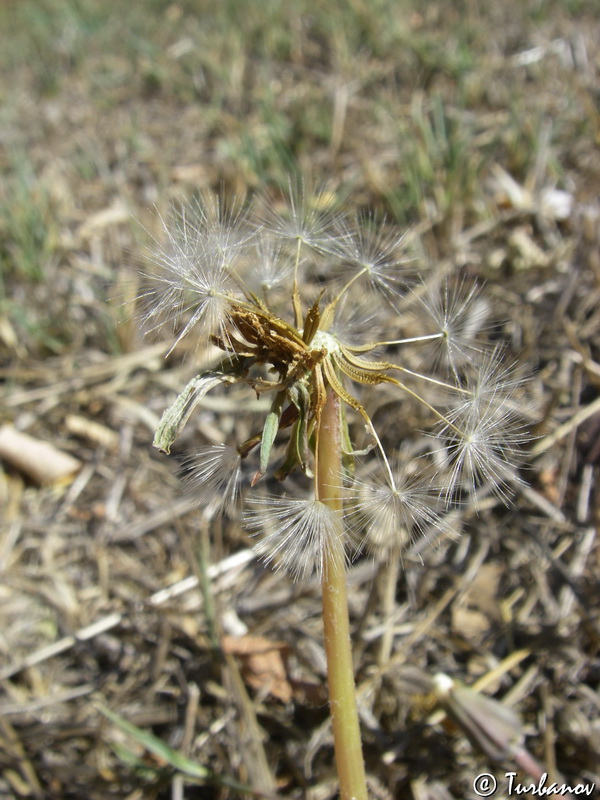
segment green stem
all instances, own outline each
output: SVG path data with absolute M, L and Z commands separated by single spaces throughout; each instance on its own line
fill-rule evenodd
M 340 791 L 340 800 L 368 800 L 365 772 L 356 699 L 348 610 L 345 559 L 340 517 L 340 534 L 326 551 L 322 586 L 324 631 L 328 668 L 329 702 Z M 341 454 L 342 449 L 340 400 L 332 391 L 328 389 L 327 400 L 321 414 L 318 434 L 316 487 L 319 500 L 332 509 L 341 513 L 343 505 L 342 498 Z

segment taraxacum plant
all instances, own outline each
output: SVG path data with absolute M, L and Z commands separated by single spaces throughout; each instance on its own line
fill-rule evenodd
M 146 295 L 146 318 L 155 328 L 170 320 L 176 329 L 175 344 L 190 336 L 223 352 L 218 364 L 191 381 L 163 416 L 153 444 L 166 453 L 206 393 L 222 385 L 246 384 L 258 398 L 269 397 L 268 410 L 253 434 L 243 442 L 206 445 L 194 456 L 191 482 L 200 504 L 230 513 L 238 509 L 242 487 L 253 488 L 268 472 L 281 481 L 296 470 L 307 476 L 312 487 L 310 496 L 250 492 L 241 518 L 251 533 L 262 535 L 256 547 L 266 560 L 288 570 L 295 579 L 317 574 L 321 580 L 332 724 L 342 800 L 367 798 L 352 667 L 345 576 L 348 552 L 367 546 L 384 552 L 403 547 L 415 534 L 444 530 L 443 509 L 485 482 L 502 498 L 515 478 L 515 463 L 522 437 L 514 395 L 518 383 L 505 366 L 501 347 L 486 349 L 480 340 L 488 307 L 476 288 L 446 280 L 435 289 L 417 275 L 401 237 L 367 216 L 350 217 L 335 210 L 327 193 L 314 194 L 292 190 L 282 209 L 263 200 L 252 206 L 227 206 L 213 197 L 182 208 L 173 226 L 165 223 L 166 241 L 154 255 L 159 279 Z M 361 387 L 386 386 L 418 404 L 432 422 L 430 445 L 414 464 L 402 464 L 388 452 L 359 394 Z M 405 337 L 386 338 L 375 332 L 383 322 L 401 330 L 410 318 L 420 327 Z M 350 432 L 352 419 L 365 429 L 367 440 L 359 452 Z M 407 353 L 423 347 L 431 369 L 420 371 Z M 254 460 L 251 480 L 245 481 L 246 465 Z

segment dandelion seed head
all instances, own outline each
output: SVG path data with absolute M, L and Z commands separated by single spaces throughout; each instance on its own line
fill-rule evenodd
M 206 445 L 188 464 L 188 488 L 209 513 L 234 513 L 238 506 L 243 461 L 255 451 L 259 464 L 250 488 L 272 471 L 281 480 L 297 469 L 314 482 L 314 498 L 323 497 L 322 440 L 337 426 L 322 422 L 331 411 L 332 398 L 342 409 L 336 446 L 348 475 L 356 456 L 378 452 L 380 470 L 369 478 L 359 475 L 343 492 L 332 506 L 318 499 L 250 496 L 243 523 L 257 538 L 257 549 L 266 562 L 287 570 L 294 579 L 323 574 L 341 539 L 347 552 L 359 552 L 363 545 L 380 554 L 400 551 L 419 535 L 429 539 L 448 531 L 443 512 L 485 483 L 505 502 L 517 477 L 521 446 L 526 438 L 519 395 L 520 380 L 507 365 L 505 349 L 486 347 L 485 338 L 489 305 L 474 286 L 447 280 L 414 304 L 427 314 L 427 332 L 411 331 L 398 309 L 407 307 L 413 281 L 404 237 L 370 216 L 342 217 L 335 208 L 333 193 L 316 193 L 290 182 L 287 210 L 276 209 L 264 199 L 257 210 L 208 198 L 181 209 L 153 258 L 159 268 L 154 287 L 146 293 L 146 320 L 158 327 L 168 320 L 175 327 L 175 343 L 192 334 L 225 352 L 216 366 L 190 382 L 164 417 L 158 442 L 173 441 L 198 403 L 192 388 L 240 383 L 253 389 L 262 418 L 254 414 L 246 440 L 237 447 Z M 403 418 L 430 420 L 439 444 L 422 462 L 435 464 L 434 475 L 414 461 L 411 471 L 389 462 L 383 436 L 364 405 L 372 393 L 361 389 L 383 385 L 420 409 Z M 360 418 L 371 440 L 365 450 L 355 451 L 353 419 Z M 414 370 L 410 348 L 436 348 L 421 373 Z M 395 323 L 409 334 L 402 339 L 383 335 L 380 329 L 390 318 L 390 308 L 397 313 Z M 373 352 L 398 346 L 391 358 Z M 447 375 L 435 377 L 438 362 L 445 366 Z M 285 455 L 279 445 L 281 430 L 286 438 Z

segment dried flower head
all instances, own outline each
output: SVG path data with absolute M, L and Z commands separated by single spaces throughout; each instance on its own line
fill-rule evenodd
M 148 292 L 146 318 L 158 325 L 164 317 L 176 326 L 175 343 L 192 335 L 224 352 L 221 362 L 189 383 L 163 417 L 154 444 L 165 453 L 207 391 L 219 385 L 235 383 L 250 386 L 257 398 L 270 397 L 267 413 L 249 438 L 230 446 L 214 445 L 203 448 L 193 460 L 192 484 L 201 504 L 231 510 L 236 505 L 244 463 L 256 460 L 251 486 L 270 472 L 281 481 L 296 469 L 312 479 L 317 471 L 320 441 L 328 434 L 321 422 L 328 396 L 335 396 L 341 408 L 342 441 L 338 443 L 346 490 L 333 511 L 323 500 L 316 480 L 313 498 L 253 497 L 243 519 L 251 531 L 266 533 L 258 548 L 267 561 L 283 565 L 295 578 L 321 572 L 331 541 L 351 535 L 383 551 L 402 546 L 415 535 L 444 529 L 440 497 L 447 505 L 485 481 L 503 498 L 514 479 L 522 437 L 515 394 L 519 384 L 507 368 L 503 349 L 486 349 L 480 340 L 488 310 L 476 287 L 445 281 L 438 292 L 421 288 L 412 306 L 426 317 L 422 334 L 386 339 L 373 332 L 388 322 L 402 326 L 397 300 L 409 301 L 414 283 L 403 237 L 365 216 L 351 220 L 335 211 L 331 193 L 312 194 L 303 188 L 290 192 L 287 207 L 262 200 L 256 213 L 251 206 L 229 209 L 213 200 L 182 210 L 173 230 L 166 224 L 166 243 L 154 257 L 161 269 L 156 287 Z M 430 415 L 438 443 L 423 460 L 423 470 L 400 471 L 389 462 L 387 442 L 382 440 L 362 400 L 360 387 L 375 387 L 383 383 Z M 351 420 L 358 420 L 370 440 L 364 453 L 376 452 L 378 466 L 371 478 L 355 476 L 357 450 L 351 436 Z M 435 345 L 431 371 L 415 371 L 412 350 Z

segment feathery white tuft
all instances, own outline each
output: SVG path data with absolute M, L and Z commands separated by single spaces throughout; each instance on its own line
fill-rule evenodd
M 195 230 L 193 225 L 188 224 L 186 213 L 182 211 L 179 223 L 173 232 L 163 221 L 168 240 L 152 257 L 159 269 L 158 274 L 152 276 L 156 284 L 143 296 L 147 309 L 144 315 L 145 321 L 153 323 L 158 328 L 169 322 L 179 329 L 171 350 L 193 329 L 197 329 L 201 337 L 207 337 L 211 333 L 225 335 L 230 299 L 237 288 L 231 272 L 231 253 L 225 254 L 221 244 Z
M 281 212 L 274 209 L 271 202 L 263 197 L 259 212 L 260 218 L 266 229 L 282 239 L 302 244 L 320 253 L 330 253 L 337 237 L 332 232 L 332 225 L 340 217 L 335 194 L 324 189 L 312 190 L 301 181 L 295 184 L 290 180 L 287 193 L 287 208 Z
M 275 289 L 291 286 L 293 275 L 293 262 L 283 251 L 283 243 L 263 232 L 254 246 L 251 254 L 252 264 L 252 269 L 247 272 L 246 281 L 250 289 L 261 297 L 268 298 L 270 292 Z
M 211 513 L 218 511 L 233 512 L 237 504 L 241 479 L 241 457 L 236 448 L 222 444 L 204 446 L 191 458 L 186 462 L 189 472 L 186 482 L 188 490 L 194 497 L 199 505 L 203 506 Z
M 484 352 L 480 335 L 485 326 L 489 313 L 489 304 L 483 299 L 477 286 L 470 287 L 463 283 L 452 288 L 446 279 L 438 289 L 430 288 L 420 302 L 427 314 L 425 321 L 427 333 L 442 333 L 440 338 L 432 342 L 438 360 L 457 374 L 457 369 L 470 360 L 481 357 Z
M 376 228 L 372 216 L 359 216 L 351 223 L 344 221 L 338 225 L 339 234 L 334 253 L 341 259 L 340 271 L 345 278 L 351 277 L 354 272 L 357 277 L 364 275 L 372 288 L 382 295 L 394 308 L 396 303 L 406 292 L 410 276 L 408 265 L 410 260 L 406 255 L 404 247 L 405 235 L 386 231 L 383 226 Z
M 317 500 L 311 499 L 305 500 L 274 496 L 266 496 L 262 498 L 249 498 L 248 502 L 254 507 L 244 512 L 243 521 L 248 530 L 254 533 L 263 533 L 264 537 L 257 543 L 256 548 L 267 564 L 274 563 L 276 567 L 285 569 L 294 580 L 305 579 L 315 573 L 320 578 L 334 542 L 344 536 L 341 514 L 337 513 Z
M 355 346 L 359 347 L 371 341 L 377 341 L 380 337 L 380 323 L 381 313 L 377 305 L 372 303 L 372 296 L 367 298 L 363 296 L 345 295 L 337 306 L 333 322 L 328 331 L 333 336 L 341 343 L 351 348 Z
M 478 484 L 487 483 L 499 498 L 508 504 L 510 497 L 509 485 L 522 483 L 517 471 L 521 458 L 521 446 L 529 437 L 524 429 L 521 417 L 507 396 L 495 395 L 491 397 L 476 398 L 470 403 L 464 403 L 456 410 L 448 415 L 451 425 L 445 425 L 439 435 L 447 440 L 445 451 L 450 463 L 450 474 L 445 480 L 445 495 L 449 500 L 453 493 L 474 492 Z
M 440 504 L 438 491 L 420 477 L 409 477 L 403 470 L 394 470 L 394 486 L 390 485 L 389 480 L 377 477 L 364 481 L 356 479 L 352 485 L 354 499 L 348 504 L 347 511 L 352 529 L 357 537 L 362 529 L 366 535 L 368 547 L 377 553 L 387 553 L 404 549 L 418 535 L 427 536 L 432 529 L 447 532 L 447 526 L 437 510 Z

